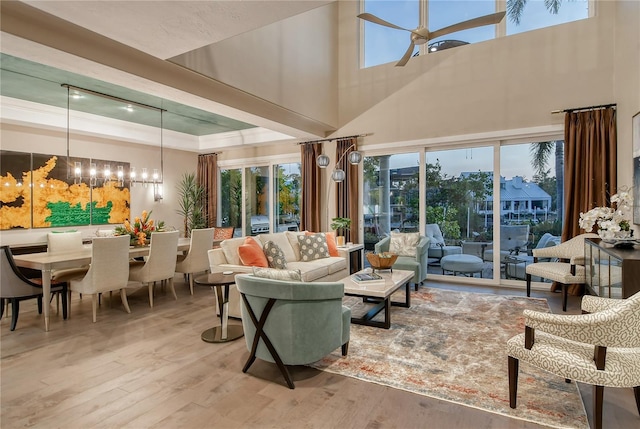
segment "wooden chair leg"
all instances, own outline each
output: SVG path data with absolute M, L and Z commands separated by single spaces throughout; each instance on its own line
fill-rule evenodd
M 97 314 L 98 302 L 98 298 L 99 300 L 98 294 L 92 294 L 92 311 L 93 323 L 96 323 L 97 319 Z
M 126 312 L 130 314 L 131 312 L 128 302 L 125 288 L 121 288 L 123 289 L 120 289 L 120 294 L 123 305 L 126 311 Z
M 639 415 L 640 413 L 640 386 L 637 386 L 633 388 L 634 390 L 634 394 L 637 408 Z
M 527 297 L 530 297 L 531 291 L 531 274 L 526 273 L 526 291 Z
M 58 294 L 61 295 L 62 306 L 63 320 L 66 320 L 68 317 L 68 295 L 67 293 L 64 289 L 63 291 Z
M 190 294 L 193 295 L 193 290 L 194 278 L 193 274 L 188 274 L 188 278 L 190 289 Z
M 38 296 L 37 298 L 38 314 L 42 314 L 43 303 L 42 296 Z
M 518 378 L 519 364 L 519 360 L 513 357 L 508 356 L 508 367 L 509 389 L 509 393 L 510 407 L 514 409 L 516 408 L 517 400 L 517 390 Z
M 5 308 L 5 300 L 6 299 L 2 298 L 0 300 L 0 320 L 3 317 Z
M 593 394 L 594 398 L 593 407 L 594 429 L 602 429 L 602 421 L 603 403 L 603 399 L 604 387 L 602 386 L 594 385 L 594 390 Z
M 150 282 L 148 283 L 148 287 L 149 299 L 150 307 L 153 307 L 153 298 L 154 286 L 155 282 Z
M 562 303 L 563 307 L 563 312 L 566 312 L 567 308 L 567 302 L 568 288 L 566 284 L 562 284 L 562 290 L 563 298 Z
M 168 281 L 169 287 L 175 300 L 177 300 L 177 295 L 175 290 L 173 281 L 173 277 L 172 277 L 168 279 Z
M 19 300 L 14 298 L 15 299 L 11 299 L 12 308 L 11 311 L 11 323 L 10 330 L 13 331 L 15 330 L 17 323 L 19 311 Z
M 348 352 L 348 350 L 349 342 L 346 342 L 346 343 L 342 345 L 342 356 L 347 356 Z

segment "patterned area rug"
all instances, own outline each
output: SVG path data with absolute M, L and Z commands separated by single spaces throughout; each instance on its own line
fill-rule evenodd
M 509 407 L 506 341 L 514 335 L 524 331 L 523 309 L 528 309 L 549 312 L 546 300 L 520 297 L 460 292 L 440 289 L 420 288 L 419 292 L 412 292 L 411 308 L 392 307 L 391 315 L 392 327 L 388 330 L 352 324 L 348 357 L 342 357 L 339 350 L 311 366 L 318 369 L 388 386 L 552 427 L 563 428 L 589 428 L 582 399 L 575 383 L 565 383 L 564 379 L 541 371 L 523 362 L 519 366 L 518 407 L 514 410 Z M 345 297 L 345 303 L 351 307 L 354 314 L 360 314 L 364 308 L 360 299 Z

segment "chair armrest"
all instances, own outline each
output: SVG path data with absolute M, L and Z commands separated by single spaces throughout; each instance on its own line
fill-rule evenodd
M 390 241 L 390 237 L 384 237 L 384 238 L 379 241 L 379 242 L 374 245 L 375 253 L 389 252 Z
M 586 295 L 582 297 L 581 305 L 581 309 L 586 312 L 590 313 L 594 313 L 606 310 L 612 308 L 616 307 L 623 302 L 621 299 L 605 298 L 596 296 Z
M 420 262 L 424 257 L 426 255 L 428 255 L 428 251 L 430 246 L 430 242 L 431 240 L 427 237 L 421 237 L 421 238 L 416 248 L 416 261 Z
M 575 256 L 571 258 L 570 259 L 570 263 L 573 265 L 586 265 L 587 261 L 587 258 L 583 256 Z
M 620 319 L 619 314 L 613 311 L 605 311 L 592 314 L 570 315 L 562 315 L 547 313 L 543 313 L 530 310 L 524 310 L 523 314 L 525 318 L 525 325 L 532 328 L 541 330 L 546 333 L 577 342 L 608 347 L 615 347 L 626 346 L 625 340 L 624 321 Z

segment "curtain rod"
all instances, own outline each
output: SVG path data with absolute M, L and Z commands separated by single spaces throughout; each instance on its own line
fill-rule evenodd
M 327 142 L 330 141 L 347 139 L 351 138 L 364 137 L 373 135 L 373 133 L 367 133 L 363 134 L 355 135 L 341 137 L 331 138 L 322 139 L 303 142 L 298 142 L 297 145 L 308 144 L 315 144 L 323 142 Z
M 566 113 L 566 112 L 581 111 L 595 110 L 608 108 L 611 107 L 615 107 L 617 106 L 616 102 L 611 104 L 597 105 L 585 107 L 574 108 L 570 108 L 561 110 L 557 110 L 551 111 L 551 114 Z
M 60 86 L 80 91 L 94 95 L 113 100 L 129 104 L 137 105 L 137 106 L 150 109 L 155 110 L 162 112 L 167 111 L 164 109 L 149 105 L 130 100 L 125 99 L 115 96 L 91 90 L 64 83 Z

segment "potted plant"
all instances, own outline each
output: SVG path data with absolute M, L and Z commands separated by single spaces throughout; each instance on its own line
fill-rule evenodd
M 207 221 L 204 212 L 204 203 L 205 191 L 204 187 L 197 182 L 195 173 L 185 173 L 177 185 L 179 198 L 178 202 L 179 206 L 177 213 L 184 217 L 184 229 L 185 237 L 190 237 L 191 231 L 193 229 L 203 228 L 207 226 Z
M 347 229 L 350 228 L 351 222 L 350 218 L 336 217 L 332 219 L 332 223 L 330 224 L 330 228 L 336 231 L 336 240 L 337 246 L 341 246 L 341 247 L 345 245 L 345 239 L 344 235 Z

